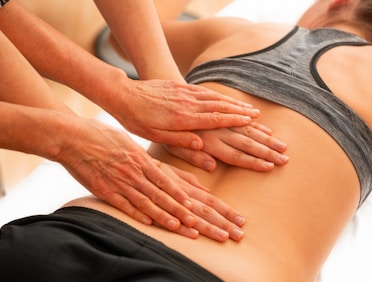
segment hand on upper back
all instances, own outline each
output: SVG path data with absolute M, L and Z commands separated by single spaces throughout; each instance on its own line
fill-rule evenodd
M 131 140 L 129 136 L 122 131 L 107 126 L 95 120 L 85 120 L 77 118 L 72 126 L 76 128 L 67 138 L 56 160 L 60 162 L 77 180 L 96 196 L 114 206 L 133 218 L 148 225 L 154 222 L 170 230 L 178 230 L 181 226 L 191 227 L 200 222 L 199 217 L 188 209 L 194 207 L 194 195 L 199 195 L 193 190 L 205 192 L 193 175 L 179 171 L 171 178 L 159 168 L 159 162 L 155 161 L 138 144 Z M 191 237 L 196 236 L 195 232 L 183 234 Z M 210 215 L 206 216 L 206 222 L 214 220 Z M 209 224 L 205 224 L 198 228 L 204 228 Z M 210 207 L 212 213 L 215 207 Z M 189 191 L 194 191 L 192 195 Z M 230 226 L 226 224 L 222 226 Z
M 212 130 L 198 131 L 198 134 L 203 141 L 204 146 L 201 151 L 192 150 L 176 147 L 166 146 L 169 152 L 196 166 L 209 171 L 213 171 L 216 167 L 216 163 L 215 158 L 228 164 L 257 171 L 271 171 L 275 165 L 285 165 L 288 161 L 288 157 L 283 154 L 286 149 L 286 144 L 271 136 L 270 130 L 262 125 L 252 121 L 250 125 L 243 127 L 236 127 Z
M 252 118 L 257 117 L 258 111 L 254 109 L 248 104 L 233 99 L 214 92 L 205 88 L 175 81 L 157 80 L 150 80 L 137 82 L 133 81 L 132 87 L 128 94 L 123 93 L 117 97 L 118 104 L 122 103 L 126 110 L 121 109 L 112 114 L 120 121 L 122 125 L 130 131 L 140 136 L 159 143 L 163 143 L 175 146 L 197 149 L 202 149 L 202 142 L 196 134 L 189 131 L 196 130 L 248 125 Z

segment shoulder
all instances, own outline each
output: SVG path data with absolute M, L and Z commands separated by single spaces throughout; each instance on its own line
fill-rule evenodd
M 318 68 L 323 79 L 330 88 L 334 94 L 344 101 L 360 115 L 368 124 L 372 129 L 372 116 L 371 112 L 372 102 L 372 96 L 370 88 L 371 73 L 372 67 L 372 46 L 369 45 L 365 46 L 341 46 L 333 49 L 325 54 L 323 62 L 321 60 Z

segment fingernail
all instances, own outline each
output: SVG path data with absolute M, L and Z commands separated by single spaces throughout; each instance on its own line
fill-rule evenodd
M 179 228 L 179 222 L 177 220 L 171 219 L 169 221 L 168 219 L 167 226 L 170 230 L 175 230 Z
M 278 141 L 276 145 L 276 148 L 279 150 L 283 150 L 287 148 L 287 144 L 280 141 Z
M 210 161 L 206 161 L 205 163 L 204 161 L 203 168 L 208 171 L 213 171 L 215 169 L 214 162 Z
M 249 123 L 252 121 L 252 118 L 248 116 L 244 116 L 243 118 L 244 122 Z
M 152 219 L 148 217 L 142 217 L 141 220 L 142 223 L 147 225 L 151 225 L 152 223 Z
M 235 224 L 239 226 L 243 226 L 245 223 L 245 218 L 241 216 L 236 216 L 234 222 Z
M 274 167 L 276 165 L 274 163 L 265 161 L 263 164 L 264 167 L 270 169 Z
M 185 200 L 183 203 L 183 207 L 184 205 L 187 209 L 191 209 L 192 207 L 192 202 L 190 200 Z
M 286 163 L 289 159 L 289 157 L 285 155 L 279 155 L 278 160 L 282 163 Z
M 251 114 L 255 117 L 256 117 L 260 115 L 260 110 L 256 109 L 252 109 L 251 112 Z
M 231 234 L 231 238 L 234 240 L 239 241 L 243 238 L 244 234 L 244 232 L 242 230 L 238 229 L 234 229 Z
M 224 241 L 228 239 L 229 238 L 229 234 L 228 232 L 221 229 L 218 229 L 216 233 L 217 236 L 219 240 Z
M 195 229 L 191 228 L 189 228 L 189 232 L 188 236 L 191 238 L 196 239 L 199 235 L 199 231 Z
M 195 223 L 195 219 L 194 217 L 189 215 L 190 216 L 186 216 L 183 221 L 184 225 L 186 225 L 188 227 L 192 227 Z
M 199 150 L 202 149 L 202 143 L 200 141 L 194 140 L 191 142 L 191 148 L 195 150 Z

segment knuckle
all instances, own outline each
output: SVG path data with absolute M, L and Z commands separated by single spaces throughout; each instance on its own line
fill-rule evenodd
M 134 210 L 128 200 L 124 198 L 120 199 L 122 200 L 116 202 L 114 205 L 119 209 L 129 215 L 130 215 L 131 217 L 134 212 Z
M 211 208 L 205 205 L 201 205 L 201 207 L 199 209 L 200 217 L 201 215 L 204 219 L 207 216 L 211 214 Z
M 182 132 L 181 132 L 179 133 L 178 134 L 178 135 L 176 143 L 177 145 L 181 146 L 186 143 L 187 139 L 187 137 L 186 133 Z
M 205 226 L 203 232 L 203 233 L 208 234 L 214 234 L 216 231 L 217 229 L 218 228 L 212 225 L 208 224 L 206 225 Z
M 244 154 L 241 151 L 237 150 L 232 150 L 231 154 L 230 155 L 231 163 L 234 165 L 238 164 L 243 158 Z
M 222 114 L 219 113 L 219 112 L 215 112 L 210 114 L 210 118 L 213 124 L 217 125 L 218 124 L 223 120 Z
M 218 202 L 217 198 L 215 198 L 211 196 L 207 196 L 205 200 L 205 203 L 209 209 L 213 208 L 213 209 L 217 207 L 217 202 Z
M 255 141 L 250 138 L 245 138 L 243 142 L 242 143 L 242 144 L 245 149 L 245 150 L 250 151 L 253 147 L 254 149 Z
M 165 193 L 163 191 L 159 190 L 156 189 L 151 195 L 150 197 L 152 201 L 156 204 L 164 203 L 167 200 L 166 197 Z
M 169 184 L 169 180 L 163 175 L 158 175 L 160 174 L 156 175 L 154 179 L 152 181 L 154 185 L 160 188 L 164 188 L 165 187 Z M 153 191 L 156 192 L 160 190 L 158 190 Z
M 146 210 L 152 203 L 150 199 L 144 196 L 142 197 L 141 197 L 137 200 L 136 205 L 137 208 L 142 211 Z
M 255 129 L 250 126 L 246 126 L 242 128 L 243 132 L 243 134 L 246 136 L 250 136 L 253 132 L 254 130 Z
M 219 112 L 227 112 L 229 109 L 230 105 L 228 103 L 221 101 L 216 102 L 217 104 L 217 108 Z

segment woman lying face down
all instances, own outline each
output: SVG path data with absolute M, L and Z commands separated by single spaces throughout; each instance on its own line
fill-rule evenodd
M 338 236 L 372 189 L 371 173 L 372 117 L 372 96 L 368 88 L 369 72 L 372 66 L 372 47 L 368 41 L 371 37 L 372 24 L 364 21 L 372 18 L 371 0 L 327 0 L 316 2 L 303 16 L 296 27 L 270 23 L 254 24 L 241 19 L 215 18 L 185 23 L 165 22 L 164 29 L 174 56 L 187 80 L 252 104 L 262 112 L 258 121 L 272 129 L 275 135 L 288 143 L 289 163 L 266 173 L 240 168 L 220 162 L 213 173 L 203 171 L 173 156 L 160 144 L 153 144 L 148 151 L 152 156 L 162 161 L 161 168 L 172 178 L 173 173 L 168 164 L 194 173 L 201 183 L 210 188 L 209 192 L 241 212 L 246 219 L 243 229 L 246 236 L 239 241 L 229 240 L 222 243 L 200 236 L 195 241 L 154 226 L 142 225 L 116 209 L 94 198 L 75 199 L 53 215 L 23 219 L 3 227 L 1 235 L 0 253 L 12 255 L 1 260 L 1 278 L 30 274 L 48 278 L 61 275 L 78 281 L 128 279 L 160 279 L 174 281 L 219 281 L 314 281 Z M 208 140 L 218 140 L 222 143 L 239 144 L 239 134 L 258 134 L 247 127 L 204 131 L 197 132 L 206 144 L 204 150 L 209 153 L 218 148 L 208 146 Z M 194 209 L 200 208 L 195 202 Z

